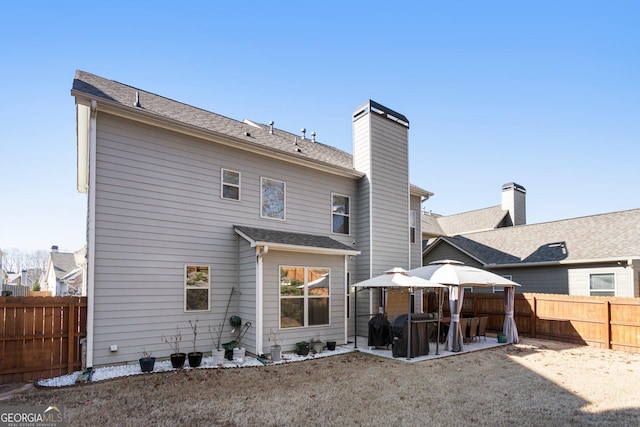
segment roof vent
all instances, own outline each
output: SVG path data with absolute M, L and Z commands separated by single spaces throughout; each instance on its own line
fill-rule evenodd
M 297 136 L 295 137 L 294 138 L 294 145 L 297 146 L 298 144 Z
M 274 133 L 274 121 L 270 121 L 269 124 L 269 133 L 272 134 Z
M 302 139 L 305 139 L 306 130 L 307 129 L 303 128 L 301 130 L 302 135 Z
M 246 136 L 250 137 L 251 135 L 251 133 L 249 132 L 245 132 L 245 136 Z
M 141 106 L 139 98 L 139 93 L 140 92 L 136 91 L 136 98 L 134 103 L 133 106 L 136 107 L 140 108 Z
M 316 136 L 316 132 L 314 132 L 316 131 L 312 132 L 311 137 L 312 137 L 311 141 L 314 142 L 316 142 L 315 138 Z

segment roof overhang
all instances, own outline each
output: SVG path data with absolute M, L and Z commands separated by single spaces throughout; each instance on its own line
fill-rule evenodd
M 300 233 L 296 233 L 268 230 L 261 230 L 267 233 L 273 233 L 273 238 L 256 237 L 251 233 L 246 231 L 247 227 L 234 226 L 235 232 L 244 239 L 253 247 L 268 247 L 269 251 L 276 250 L 292 252 L 327 255 L 354 256 L 360 255 L 360 251 L 351 249 L 336 241 L 325 236 L 317 236 Z M 321 244 L 314 246 L 308 244 L 283 242 L 277 237 L 282 235 L 293 236 L 295 241 L 295 236 L 300 236 L 306 239 L 315 240 L 326 242 L 334 242 L 336 247 L 330 247 L 334 245 Z
M 365 176 L 362 172 L 307 158 L 300 158 L 288 152 L 263 146 L 252 142 L 237 138 L 172 119 L 164 117 L 137 108 L 125 106 L 119 103 L 102 98 L 95 99 L 83 92 L 72 89 L 70 94 L 76 98 L 76 105 L 89 105 L 92 100 L 97 101 L 97 111 L 132 120 L 209 141 L 283 161 L 297 164 L 307 167 L 336 175 L 359 179 Z

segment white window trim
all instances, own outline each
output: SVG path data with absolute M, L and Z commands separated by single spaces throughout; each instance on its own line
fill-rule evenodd
M 330 202 L 330 230 L 332 234 L 343 236 L 350 236 L 351 234 L 352 227 L 351 204 L 351 196 L 346 195 L 338 193 L 332 192 Z M 343 216 L 348 218 L 349 228 L 348 233 L 338 233 L 334 231 L 333 226 L 333 215 L 338 215 Z M 348 199 L 349 209 L 349 214 L 333 213 L 333 202 L 334 196 L 344 197 Z
M 259 187 L 260 195 L 260 203 L 259 207 L 260 213 L 260 218 L 279 221 L 286 221 L 286 198 L 287 200 L 286 193 L 287 193 L 286 188 L 286 182 L 281 180 L 267 177 L 261 176 L 260 181 L 260 189 Z M 266 216 L 263 215 L 263 188 L 264 180 L 267 180 L 282 183 L 283 185 L 283 218 L 278 218 Z
M 241 189 L 242 177 L 240 172 L 231 169 L 225 168 L 221 168 L 221 181 L 220 192 L 221 190 L 220 196 L 223 200 L 234 201 L 241 201 Z M 225 185 L 238 188 L 238 199 L 235 199 L 224 197 L 224 189 Z M 224 178 L 224 171 L 236 173 L 238 174 L 238 184 L 225 183 Z
M 588 280 L 588 296 L 607 296 L 609 295 L 599 295 L 599 294 L 613 291 L 613 296 L 617 296 L 617 276 L 615 272 L 603 272 L 599 273 L 589 273 Z M 613 289 L 593 290 L 591 288 L 591 278 L 595 275 L 613 275 Z
M 183 277 L 183 309 L 185 313 L 211 312 L 211 266 L 203 264 L 184 264 Z M 204 289 L 200 287 L 188 287 L 186 283 L 187 275 L 187 271 L 188 267 L 207 267 L 208 271 L 208 284 L 206 288 L 208 292 L 207 305 L 207 310 L 187 310 L 187 289 Z
M 296 330 L 316 328 L 322 328 L 331 326 L 332 299 L 331 280 L 332 277 L 331 268 L 327 267 L 320 267 L 306 266 L 287 264 L 279 264 L 278 267 L 278 324 L 279 330 Z M 283 328 L 281 323 L 282 317 L 281 303 L 282 299 L 297 299 L 301 298 L 300 296 L 290 297 L 283 297 L 280 294 L 280 274 L 282 267 L 299 268 L 303 268 L 305 272 L 304 293 L 303 297 L 305 310 L 304 311 L 304 326 L 290 327 Z M 329 281 L 328 285 L 329 293 L 328 297 L 320 296 L 309 296 L 308 293 L 307 271 L 311 269 L 321 269 L 328 270 Z M 328 307 L 329 311 L 328 315 L 329 323 L 320 325 L 309 325 L 309 319 L 308 300 L 312 298 L 328 298 Z

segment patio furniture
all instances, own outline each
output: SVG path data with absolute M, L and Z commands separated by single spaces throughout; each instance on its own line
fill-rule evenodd
M 467 343 L 468 335 L 467 327 L 468 325 L 468 319 L 466 318 L 460 318 L 459 321 L 460 329 L 462 334 L 462 338 L 464 343 Z
M 479 342 L 481 336 L 483 339 L 486 343 L 486 328 L 488 321 L 488 316 L 483 316 L 485 317 L 480 317 L 480 320 L 478 330 L 478 340 Z
M 470 320 L 469 335 L 468 337 L 470 342 L 471 342 L 475 341 L 478 335 L 479 320 L 481 320 L 477 317 L 474 317 Z

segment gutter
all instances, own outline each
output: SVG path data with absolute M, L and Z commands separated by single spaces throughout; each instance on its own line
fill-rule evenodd
M 87 341 L 86 364 L 88 370 L 92 370 L 93 362 L 94 332 L 95 290 L 95 238 L 96 234 L 95 227 L 95 221 L 96 215 L 95 211 L 96 201 L 96 135 L 97 113 L 97 101 L 91 100 L 89 124 L 89 174 L 88 197 L 88 213 L 87 236 L 88 255 L 87 264 Z
M 632 265 L 634 260 L 640 260 L 640 256 L 622 256 L 620 257 L 597 258 L 591 259 L 563 260 L 559 261 L 533 262 L 521 263 L 499 264 L 484 264 L 485 268 L 495 269 L 506 268 L 531 267 L 550 266 L 555 266 L 579 264 L 609 263 L 614 262 L 619 262 L 623 261 L 627 263 L 627 265 Z

